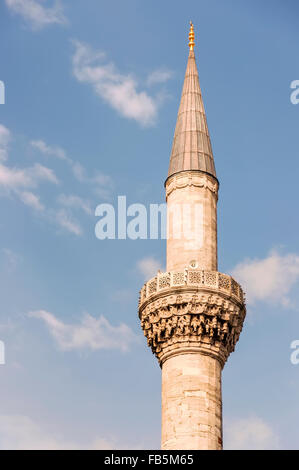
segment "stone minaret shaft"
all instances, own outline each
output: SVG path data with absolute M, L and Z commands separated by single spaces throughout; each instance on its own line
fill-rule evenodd
M 217 204 L 219 184 L 217 180 L 212 150 L 194 54 L 194 31 L 192 23 L 189 35 L 189 55 L 173 143 L 168 176 L 165 184 L 168 216 L 167 272 L 158 274 L 144 285 L 140 292 L 139 313 L 143 330 L 149 345 L 162 367 L 162 449 L 222 449 L 222 416 L 221 371 L 229 355 L 233 351 L 241 331 L 246 312 L 243 291 L 234 279 L 217 271 Z

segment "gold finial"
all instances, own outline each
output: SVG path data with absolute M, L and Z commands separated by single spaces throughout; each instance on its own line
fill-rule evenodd
M 194 40 L 194 27 L 192 21 L 190 21 L 190 25 L 189 38 L 189 48 L 191 52 L 194 48 L 195 43 Z

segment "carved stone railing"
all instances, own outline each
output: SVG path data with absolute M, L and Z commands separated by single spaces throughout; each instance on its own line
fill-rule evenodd
M 188 268 L 183 271 L 163 272 L 158 272 L 157 276 L 156 276 L 145 283 L 140 292 L 140 303 L 142 303 L 148 298 L 158 293 L 174 287 L 181 287 L 186 286 L 220 290 L 235 298 L 243 303 L 245 299 L 243 291 L 241 287 L 231 276 L 214 271 L 208 271 Z

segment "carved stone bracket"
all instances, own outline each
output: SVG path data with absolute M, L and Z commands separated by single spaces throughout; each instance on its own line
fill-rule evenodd
M 172 286 L 173 276 L 165 277 L 159 288 L 150 293 L 150 286 L 146 288 L 149 295 L 141 296 L 139 307 L 139 315 L 144 333 L 149 345 L 161 364 L 169 355 L 180 354 L 184 351 L 198 352 L 211 355 L 217 358 L 223 366 L 228 356 L 233 350 L 241 332 L 246 311 L 243 295 L 239 295 L 242 288 L 235 282 L 239 290 L 233 289 L 230 280 L 230 285 L 226 292 L 220 289 L 219 285 L 210 287 L 200 283 L 191 286 L 188 282 L 188 273 L 183 286 Z M 174 273 L 163 273 L 169 275 Z

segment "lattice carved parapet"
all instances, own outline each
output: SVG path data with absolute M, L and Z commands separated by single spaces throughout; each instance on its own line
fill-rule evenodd
M 169 356 L 186 352 L 200 352 L 217 358 L 223 366 L 228 356 L 233 350 L 241 332 L 246 312 L 243 292 L 240 286 L 229 276 L 214 272 L 191 270 L 186 270 L 181 273 L 159 273 L 157 277 L 146 283 L 141 294 L 139 305 L 139 315 L 143 331 L 149 345 L 161 364 Z M 226 283 L 219 281 L 219 276 L 223 276 Z

